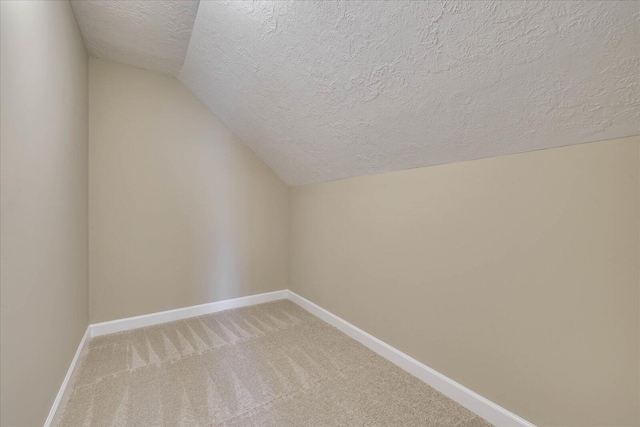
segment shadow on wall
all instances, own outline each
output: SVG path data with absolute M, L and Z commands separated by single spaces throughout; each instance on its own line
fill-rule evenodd
M 90 314 L 92 323 L 287 288 L 288 283 L 288 189 L 275 174 L 182 85 L 175 79 L 104 60 L 90 59 L 90 66 Z

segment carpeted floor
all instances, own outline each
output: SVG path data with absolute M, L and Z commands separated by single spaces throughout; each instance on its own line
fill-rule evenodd
M 158 426 L 349 426 L 489 426 L 485 421 L 289 301 L 283 300 L 95 338 L 90 341 L 74 381 L 72 392 L 59 420 L 60 426 Z

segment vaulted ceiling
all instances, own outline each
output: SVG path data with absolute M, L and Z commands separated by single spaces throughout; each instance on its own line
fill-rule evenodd
M 289 186 L 480 158 L 640 134 L 640 2 L 630 1 L 587 2 L 549 1 L 332 2 L 224 1 L 147 1 L 123 2 L 111 0 L 98 2 L 74 1 L 74 9 L 89 53 L 176 76 L 277 173 Z
M 188 0 L 128 0 L 124 1 L 112 0 L 72 0 L 71 4 L 87 48 L 91 55 L 114 60 L 130 65 L 162 73 L 176 75 L 183 65 L 198 7 L 198 1 Z

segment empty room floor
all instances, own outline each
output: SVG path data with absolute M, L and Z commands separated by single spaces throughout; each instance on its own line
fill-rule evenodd
M 94 338 L 90 341 L 84 354 L 67 403 L 59 420 L 60 426 L 111 425 L 133 425 L 316 426 L 489 426 L 487 422 L 306 311 L 290 301 L 282 300 Z

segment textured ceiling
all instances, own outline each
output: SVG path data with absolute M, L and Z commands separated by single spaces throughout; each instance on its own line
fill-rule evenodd
M 179 79 L 276 171 L 285 182 L 293 185 L 540 149 L 630 135 L 640 134 L 640 2 L 597 2 L 531 1 L 499 2 L 272 2 L 202 1 L 198 11 L 188 51 Z M 123 33 L 121 38 L 131 44 L 130 34 Z
M 179 72 L 185 58 L 194 21 L 198 8 L 198 1 L 186 0 L 175 1 L 93 0 L 73 0 L 71 4 L 88 51 L 93 56 L 110 59 L 127 64 L 167 74 L 175 75 Z
M 520 152 L 631 135 L 640 134 L 640 2 L 501 1 L 355 2 L 201 1 L 152 1 L 71 1 L 88 50 L 93 55 L 176 76 L 289 184 L 294 185 Z

